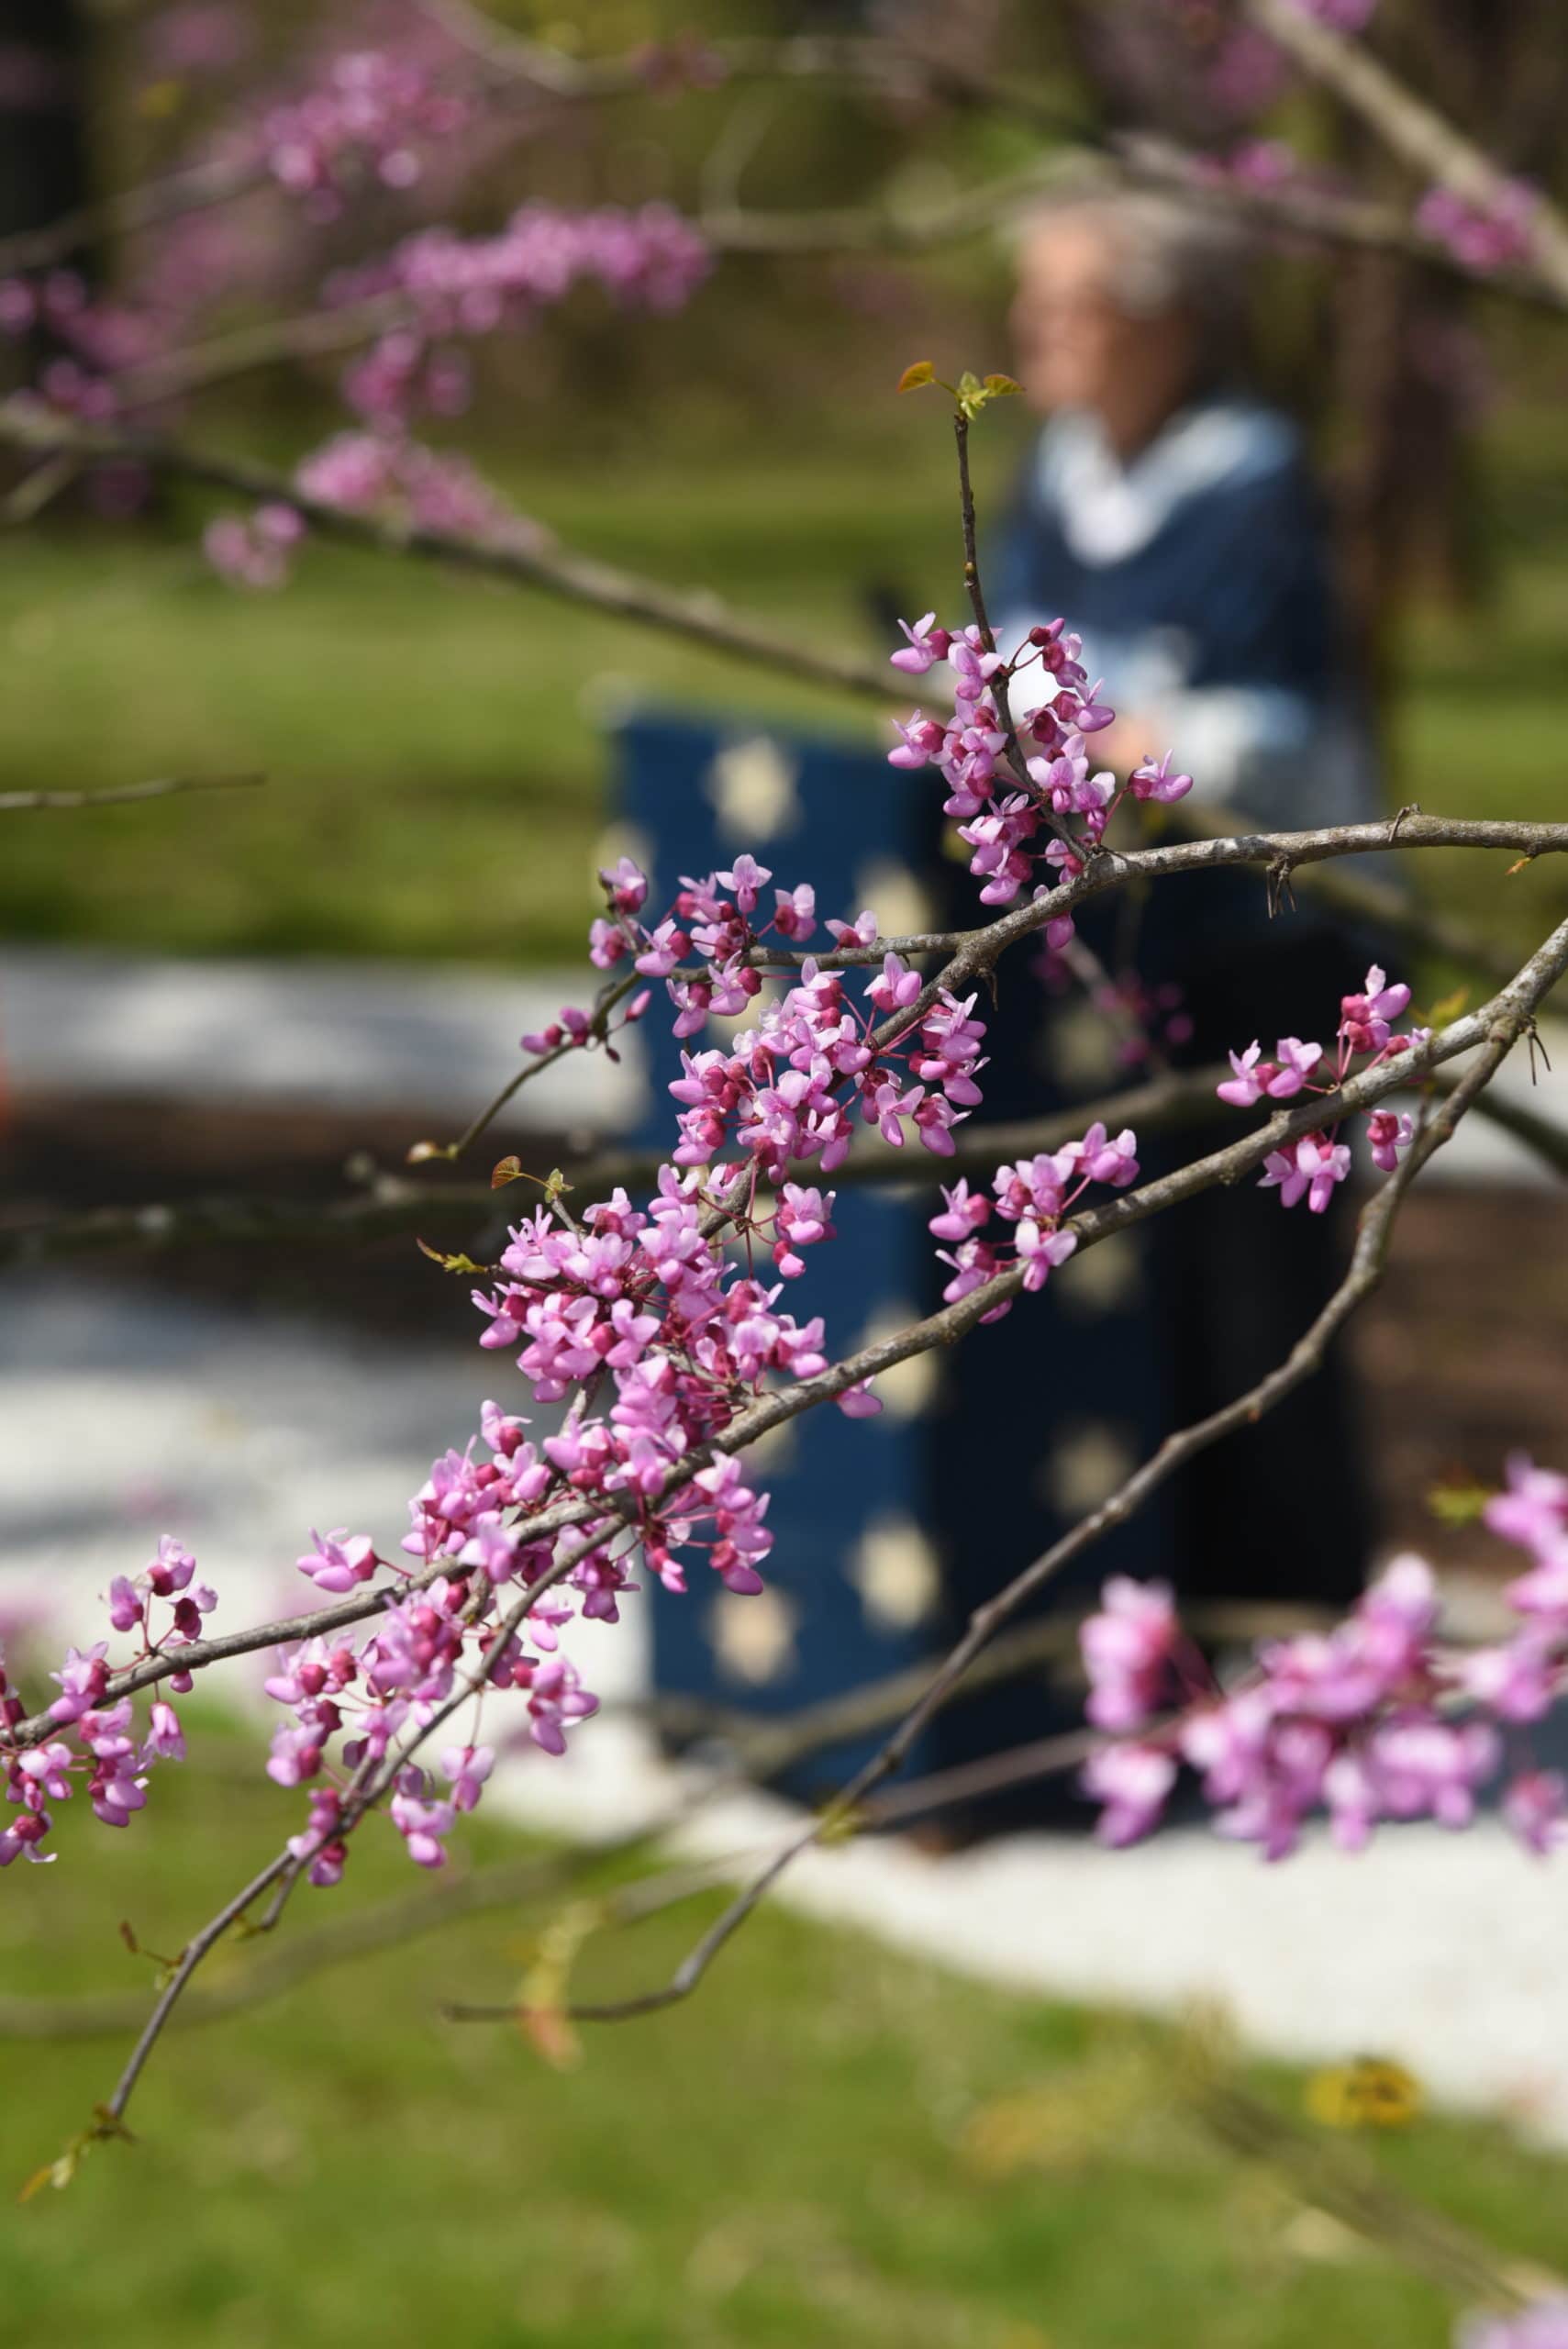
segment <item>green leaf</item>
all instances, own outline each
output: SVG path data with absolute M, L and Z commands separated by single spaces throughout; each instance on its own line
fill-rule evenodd
M 427 1257 L 449 1273 L 473 1275 L 487 1274 L 492 1267 L 476 1262 L 464 1253 L 445 1254 L 431 1247 L 421 1239 L 417 1239 L 417 1245 Z
M 910 364 L 901 375 L 896 389 L 899 394 L 928 386 L 935 381 L 933 363 L 928 360 Z
M 1462 983 L 1421 1017 L 1420 1024 L 1438 1030 L 1445 1027 L 1462 1013 L 1470 1001 L 1472 990 L 1467 985 Z
M 821 1823 L 817 1831 L 817 1842 L 824 1848 L 833 1848 L 848 1843 L 862 1832 L 867 1823 L 866 1814 L 857 1807 L 844 1801 L 841 1797 L 833 1797 L 823 1808 L 820 1814 Z
M 1487 1502 L 1493 1497 L 1493 1488 L 1455 1479 L 1435 1485 L 1427 1494 L 1427 1507 L 1440 1521 L 1451 1527 L 1458 1527 L 1478 1521 Z
M 1021 387 L 1014 379 L 1005 373 L 994 373 L 986 375 L 984 380 L 984 388 L 993 397 L 1019 395 Z

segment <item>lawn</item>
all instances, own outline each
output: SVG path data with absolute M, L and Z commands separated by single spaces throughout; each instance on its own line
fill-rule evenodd
M 113 2338 L 121 2349 L 351 2349 L 456 2335 L 470 2349 L 591 2340 L 607 2349 L 755 2349 L 803 2343 L 895 2349 L 1318 2349 L 1321 2343 L 1440 2349 L 1452 2319 L 1445 2300 L 1220 2150 L 1161 2094 L 1171 2035 L 1129 2018 L 1010 1998 L 772 1909 L 756 1918 L 690 2005 L 589 2037 L 577 2068 L 555 2072 L 510 2028 L 462 2030 L 432 2018 L 440 1995 L 506 1996 L 517 1979 L 530 1920 L 522 1912 L 464 1924 L 297 1987 L 275 2003 L 165 2042 L 134 2111 L 139 2142 L 99 2148 L 67 2191 L 45 2190 L 4 2222 L 8 2340 Z M 217 1794 L 166 1770 L 152 1809 L 122 1838 L 72 1817 L 58 1866 L 6 1880 L 0 1956 L 8 1991 L 135 1987 L 150 1970 L 117 1940 L 122 1917 L 152 1946 L 170 1947 L 274 1843 L 287 1799 L 238 1765 L 241 1750 L 209 1729 L 226 1779 Z M 1428 2117 L 1373 2148 L 1384 2171 L 1524 2256 L 1561 2254 L 1564 2165 L 1522 2151 L 1497 2128 Z M 120 2043 L 5 2044 L 0 2177 L 20 2181 L 80 2126 L 118 2067 Z M 695 1927 L 689 1908 L 609 1940 L 586 1978 L 624 1988 L 659 1979 Z M 291 1920 L 297 1932 L 347 1902 L 410 1884 L 387 1834 L 354 1862 L 359 1882 Z M 1299 2114 L 1302 2082 L 1272 2071 L 1253 2083 Z M 495 1827 L 463 1842 L 493 1858 L 517 1846 Z
M 0 790 L 42 784 L 97 787 L 173 772 L 265 771 L 265 789 L 73 817 L 9 818 L 0 863 L 0 934 L 195 952 L 344 952 L 540 963 L 578 957 L 603 814 L 606 713 L 629 694 L 784 718 L 871 738 L 878 721 L 860 708 L 529 593 L 343 550 L 312 550 L 289 590 L 273 596 L 239 594 L 210 576 L 193 543 L 201 508 L 183 505 L 135 534 L 74 527 L 11 539 L 0 580 Z M 673 581 L 709 584 L 805 638 L 876 649 L 866 596 L 883 587 L 914 611 L 957 587 L 945 435 L 913 424 L 911 404 L 876 459 L 849 448 L 746 470 L 662 451 L 656 463 L 584 466 L 573 476 L 514 468 L 517 495 L 571 543 Z M 1561 815 L 1563 643 L 1568 638 L 1568 521 L 1548 492 L 1551 441 L 1524 438 L 1502 451 L 1493 507 L 1498 584 L 1493 607 L 1479 619 L 1417 612 L 1394 716 L 1394 793 L 1439 812 Z M 1499 861 L 1441 859 L 1422 874 L 1434 892 L 1520 937 L 1538 934 L 1563 885 L 1542 872 L 1505 885 Z M 1001 440 L 982 453 L 995 497 L 1012 455 Z
M 876 721 L 859 708 L 524 591 L 340 550 L 315 549 L 285 593 L 239 594 L 211 577 L 187 530 L 136 535 L 83 532 L 13 542 L 0 578 L 0 790 L 50 782 L 92 788 L 156 774 L 264 770 L 265 790 L 101 813 L 86 836 L 79 819 L 44 815 L 9 819 L 0 871 L 0 932 L 12 938 L 72 938 L 165 951 L 383 953 L 537 963 L 581 955 L 602 806 L 606 712 L 629 694 L 800 719 L 870 735 Z M 946 477 L 873 498 L 863 483 L 784 477 L 628 477 L 571 487 L 521 484 L 521 496 L 572 543 L 670 579 L 711 584 L 822 643 L 865 639 L 858 598 L 871 582 L 907 583 L 912 596 L 950 556 Z

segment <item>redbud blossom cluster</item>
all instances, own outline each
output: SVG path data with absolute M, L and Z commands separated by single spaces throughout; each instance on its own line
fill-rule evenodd
M 647 918 L 648 879 L 628 859 L 601 874 L 606 910 L 592 930 L 592 959 L 606 972 L 624 963 L 651 984 L 588 1013 L 571 1008 L 524 1047 L 538 1053 L 609 1045 L 617 1026 L 642 1016 L 661 978 L 680 1035 L 693 1038 L 712 1013 L 753 1013 L 728 1047 L 686 1052 L 673 1086 L 680 1141 L 644 1208 L 618 1191 L 573 1218 L 552 1195 L 517 1225 L 475 1302 L 486 1321 L 482 1345 L 512 1353 L 537 1402 L 568 1406 L 561 1427 L 536 1442 L 525 1421 L 487 1402 L 474 1440 L 434 1462 L 395 1560 L 346 1528 L 314 1534 L 298 1568 L 326 1598 L 380 1598 L 364 1625 L 320 1634 L 280 1653 L 266 1691 L 284 1711 L 266 1766 L 275 1784 L 307 1790 L 308 1815 L 288 1848 L 315 1885 L 339 1882 L 360 1815 L 384 1807 L 417 1865 L 439 1866 L 457 1817 L 478 1803 L 498 1749 L 521 1740 L 556 1755 L 597 1703 L 560 1646 L 573 1618 L 615 1623 L 639 1568 L 678 1593 L 700 1559 L 729 1592 L 757 1593 L 769 1548 L 768 1501 L 721 1443 L 735 1417 L 775 1382 L 814 1377 L 828 1367 L 823 1320 L 782 1310 L 784 1286 L 805 1270 L 804 1252 L 833 1239 L 833 1192 L 789 1177 L 804 1163 L 830 1173 L 863 1130 L 951 1153 L 952 1130 L 979 1101 L 984 1031 L 973 1000 L 934 996 L 895 953 L 857 981 L 802 958 L 780 996 L 764 996 L 759 963 L 816 931 L 810 886 L 783 887 L 750 855 L 723 872 L 684 878 L 668 914 Z M 110 1589 L 109 1625 L 135 1642 L 111 1664 L 107 1640 L 67 1658 L 47 1742 L 0 1742 L 17 1818 L 0 1856 L 34 1855 L 83 1771 L 99 1817 L 120 1824 L 143 1803 L 149 1761 L 180 1752 L 178 1720 L 161 1698 L 139 1742 L 118 1675 L 152 1666 L 194 1637 L 214 1600 L 179 1545 L 168 1542 L 143 1577 Z M 997 1189 L 1019 1256 L 1087 1179 L 1132 1180 L 1131 1139 L 1097 1136 L 1021 1175 L 1032 1200 Z M 471 1694 L 482 1722 L 430 1772 L 417 1758 L 427 1737 Z M 877 918 L 871 911 L 828 927 L 841 939 L 873 942 Z M 835 1398 L 851 1418 L 879 1409 L 864 1383 Z M 6 1728 L 26 1717 L 7 1686 Z
M 146 1802 L 147 1770 L 154 1760 L 183 1758 L 183 1737 L 177 1716 L 166 1698 L 153 1700 L 145 1731 L 138 1737 L 129 1697 L 111 1698 L 107 1640 L 71 1652 L 54 1678 L 61 1691 L 47 1710 L 59 1733 L 19 1752 L 7 1737 L 27 1714 L 0 1659 L 0 1763 L 4 1763 L 6 1800 L 17 1815 L 0 1830 L 0 1869 L 20 1855 L 35 1862 L 54 1857 L 40 1849 L 55 1824 L 50 1806 L 70 1799 L 83 1780 L 92 1807 L 102 1823 L 121 1828 Z M 116 1576 L 107 1596 L 108 1620 L 115 1633 L 136 1635 L 137 1646 L 126 1664 L 143 1663 L 154 1656 L 172 1656 L 203 1636 L 203 1620 L 217 1605 L 214 1591 L 195 1578 L 195 1560 L 180 1543 L 165 1536 L 155 1557 L 138 1577 Z M 191 1675 L 175 1671 L 164 1684 L 176 1693 L 189 1692 Z
M 1157 1825 L 1184 1763 L 1195 1775 L 1220 1832 L 1257 1843 L 1271 1860 L 1294 1851 L 1308 1816 L 1322 1809 L 1341 1849 L 1362 1849 L 1378 1821 L 1430 1819 L 1453 1829 L 1471 1824 L 1480 1792 L 1502 1773 L 1501 1815 L 1528 1849 L 1544 1854 L 1568 1835 L 1568 1783 L 1531 1760 L 1523 1733 L 1559 1700 L 1568 1681 L 1568 1479 L 1516 1456 L 1508 1464 L 1507 1487 L 1485 1505 L 1486 1526 L 1527 1553 L 1530 1566 L 1503 1592 L 1516 1626 L 1507 1640 L 1461 1653 L 1439 1643 L 1439 1603 L 1431 1568 L 1413 1554 L 1396 1558 L 1336 1629 L 1258 1645 L 1253 1668 L 1230 1687 L 1219 1687 L 1196 1646 L 1184 1635 L 1166 1587 L 1114 1577 L 1081 1633 L 1091 1721 L 1118 1736 L 1085 1765 L 1084 1786 L 1102 1806 L 1098 1833 L 1112 1844 L 1133 1841 Z
M 38 278 L 17 276 L 0 278 L 0 337 L 18 340 L 36 335 L 44 338 L 53 353 L 43 363 L 31 396 L 59 414 L 100 423 L 113 417 L 118 405 L 112 379 L 117 373 L 140 365 L 154 356 L 161 340 L 158 321 L 123 304 L 93 297 L 83 278 L 74 270 L 55 269 Z
M 434 450 L 410 436 L 417 411 L 450 417 L 467 405 L 469 373 L 457 341 L 503 330 L 515 331 L 589 279 L 625 306 L 671 310 L 685 303 L 711 265 L 706 244 L 678 213 L 654 203 L 633 212 L 612 206 L 577 215 L 542 203 L 522 206 L 495 237 L 466 239 L 441 228 L 420 232 L 372 268 L 339 273 L 327 288 L 331 304 L 401 295 L 410 315 L 350 366 L 342 382 L 343 396 L 368 429 L 339 433 L 300 462 L 295 476 L 301 493 L 347 511 L 530 550 L 541 544 L 545 533 L 507 504 L 459 453 Z M 210 525 L 204 542 L 213 565 L 239 585 L 272 587 L 286 577 L 287 556 L 305 529 L 297 515 L 285 540 L 275 518 L 290 508 L 264 507 L 249 524 L 227 515 Z
M 453 136 L 469 119 L 468 101 L 451 90 L 440 88 L 425 66 L 378 50 L 342 54 L 332 61 L 319 84 L 296 100 L 274 106 L 263 119 L 257 142 L 263 167 L 282 187 L 306 199 L 315 219 L 336 218 L 348 188 L 368 176 L 395 190 L 413 186 L 421 175 L 420 141 Z
M 891 764 L 914 771 L 935 764 L 949 789 L 943 807 L 972 852 L 969 870 L 982 882 L 982 903 L 1006 906 L 1030 884 L 1037 899 L 1081 872 L 1123 796 L 1170 803 L 1191 789 L 1191 776 L 1172 773 L 1170 756 L 1142 762 L 1120 788 L 1109 771 L 1092 772 L 1086 740 L 1115 718 L 1080 662 L 1081 641 L 1060 618 L 1035 628 L 1012 659 L 1004 658 L 974 623 L 957 632 L 937 626 L 934 612 L 902 626 L 907 643 L 891 656 L 894 666 L 917 676 L 945 662 L 952 673 L 953 717 L 946 723 L 917 714 L 897 729 L 902 740 L 889 754 Z M 1072 917 L 1065 913 L 1045 926 L 1047 942 L 1059 949 L 1073 935 Z M 1015 711 L 1010 697 L 1016 685 L 1036 696 Z M 1050 867 L 1054 879 L 1040 879 L 1040 866 Z
M 1232 1074 L 1216 1088 L 1219 1097 L 1234 1107 L 1288 1102 L 1307 1093 L 1330 1094 L 1343 1085 L 1359 1060 L 1363 1071 L 1396 1060 L 1427 1039 L 1430 1031 L 1421 1028 L 1396 1035 L 1390 1025 L 1408 1008 L 1411 989 L 1402 983 L 1388 985 L 1385 972 L 1374 965 L 1367 974 L 1362 991 L 1344 996 L 1331 1074 L 1321 1045 L 1291 1036 L 1278 1040 L 1274 1059 L 1263 1059 L 1256 1039 L 1243 1053 L 1229 1052 Z M 1259 1187 L 1277 1187 L 1283 1206 L 1293 1207 L 1305 1197 L 1312 1212 L 1323 1212 L 1352 1165 L 1350 1146 L 1338 1139 L 1339 1126 L 1301 1136 L 1266 1157 Z M 1415 1132 L 1409 1115 L 1381 1110 L 1365 1113 L 1372 1160 L 1381 1171 L 1393 1173 Z M 1327 1084 L 1311 1081 L 1319 1072 L 1329 1075 Z
M 632 211 L 613 206 L 581 213 L 537 201 L 521 206 L 495 236 L 466 238 L 441 227 L 420 231 L 371 267 L 340 273 L 327 286 L 328 303 L 340 304 L 396 294 L 408 306 L 409 320 L 351 368 L 343 387 L 350 406 L 381 429 L 405 424 L 420 392 L 443 414 L 452 406 L 451 380 L 429 382 L 427 354 L 432 342 L 524 328 L 541 310 L 561 304 L 579 283 L 593 282 L 625 308 L 669 312 L 683 307 L 708 273 L 712 261 L 704 239 L 677 211 L 654 202 Z
M 971 1192 L 966 1180 L 943 1190 L 944 1208 L 928 1226 L 935 1236 L 954 1244 L 937 1252 L 954 1274 L 943 1290 L 944 1301 L 954 1303 L 1015 1264 L 1022 1267 L 1022 1289 L 1031 1293 L 1042 1288 L 1051 1269 L 1066 1262 L 1076 1248 L 1076 1236 L 1059 1226 L 1092 1181 L 1122 1189 L 1137 1179 L 1136 1138 L 1129 1129 L 1110 1139 L 1103 1123 L 1095 1123 L 1082 1140 L 1055 1152 L 999 1167 L 993 1182 L 993 1197 Z M 997 1221 L 1012 1226 L 1010 1241 L 979 1237 L 995 1212 Z M 1011 1308 L 1006 1298 L 982 1319 L 987 1322 L 1001 1319 Z
M 1501 181 L 1491 203 L 1484 207 L 1460 195 L 1445 185 L 1434 186 L 1422 199 L 1416 215 L 1418 226 L 1440 243 L 1464 266 L 1482 274 L 1529 262 L 1532 255 L 1536 216 L 1540 203 L 1540 190 L 1526 181 L 1517 179 Z

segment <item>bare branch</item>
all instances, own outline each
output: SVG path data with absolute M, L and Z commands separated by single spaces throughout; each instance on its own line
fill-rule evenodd
M 113 379 L 117 411 L 123 414 L 203 390 L 243 373 L 281 362 L 335 355 L 361 346 L 416 317 L 412 303 L 402 293 L 384 293 L 363 299 L 237 328 L 153 357 L 116 374 Z
M 1244 12 L 1255 26 L 1370 126 L 1407 163 L 1486 213 L 1508 200 L 1509 185 L 1500 168 L 1461 130 L 1407 88 L 1363 46 L 1331 28 L 1316 15 L 1288 0 L 1243 0 Z M 1568 301 L 1568 221 L 1542 192 L 1529 225 L 1536 270 L 1562 301 Z
M 1407 2195 L 1379 2165 L 1360 2157 L 1319 2131 L 1309 2131 L 1207 2061 L 1189 2058 L 1182 2086 L 1189 2107 L 1229 2151 L 1277 2170 L 1296 2196 L 1466 2302 L 1500 2303 L 1513 2309 L 1564 2289 L 1561 2277 L 1496 2249 L 1451 2220 Z
M 0 793 L 0 814 L 50 810 L 74 810 L 148 800 L 192 792 L 260 786 L 267 779 L 261 773 L 238 773 L 230 774 L 162 778 L 95 791 L 61 790 L 29 790 Z
M 1362 871 L 1343 871 L 1329 863 L 1293 868 L 1290 880 L 1343 914 L 1505 983 L 1516 967 L 1517 955 L 1500 941 L 1420 900 L 1407 889 L 1373 879 Z M 1190 797 L 1168 813 L 1174 829 L 1183 834 L 1213 839 L 1230 837 L 1244 821 L 1237 809 L 1208 802 L 1195 804 Z M 1403 844 L 1402 826 L 1391 845 Z
M 77 209 L 39 228 L 0 239 L 0 273 L 50 267 L 106 239 L 136 232 L 194 211 L 228 201 L 266 183 L 268 175 L 256 161 L 224 158 L 192 166 Z
M 190 1940 L 159 1995 L 104 2110 L 110 2121 L 120 2121 L 139 2077 L 194 1973 L 212 1949 L 289 1865 L 290 1854 L 285 1848 Z
M 78 426 L 13 401 L 0 409 L 0 443 L 47 453 L 62 451 L 90 462 L 125 458 L 263 504 L 286 503 L 325 535 L 356 544 L 439 562 L 532 587 L 754 662 L 798 679 L 906 707 L 909 692 L 881 664 L 794 644 L 768 622 L 732 612 L 717 596 L 662 586 L 568 550 L 490 541 L 417 525 L 400 525 L 355 515 L 305 494 L 289 476 L 266 466 L 185 448 L 133 431 Z
M 85 1252 L 151 1252 L 191 1245 L 376 1239 L 458 1220 L 494 1219 L 510 1212 L 492 1184 L 421 1182 L 383 1173 L 361 1193 L 323 1203 L 239 1195 L 136 1207 L 105 1207 L 0 1229 L 0 1264 L 28 1264 Z M 953 1154 L 940 1164 L 949 1175 L 987 1174 L 1006 1158 L 1056 1149 L 1098 1119 L 1135 1123 L 1140 1130 L 1168 1130 L 1214 1114 L 1214 1087 L 1226 1070 L 1217 1067 L 1163 1076 L 1040 1119 L 959 1128 Z M 653 1183 L 668 1152 L 607 1150 L 560 1160 L 560 1170 L 573 1186 L 600 1196 L 619 1187 L 633 1192 Z M 917 1179 L 906 1152 L 867 1139 L 834 1174 L 835 1187 L 906 1184 Z M 793 1164 L 791 1178 L 807 1172 L 810 1161 Z

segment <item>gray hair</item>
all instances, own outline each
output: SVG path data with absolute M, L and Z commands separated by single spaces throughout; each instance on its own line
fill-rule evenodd
M 1125 314 L 1142 319 L 1183 312 L 1210 329 L 1236 328 L 1243 311 L 1250 239 L 1217 208 L 1162 192 L 1102 181 L 1066 185 L 1029 206 L 1015 222 L 1015 241 L 1021 244 L 1066 219 L 1099 229 L 1116 257 L 1108 291 Z

